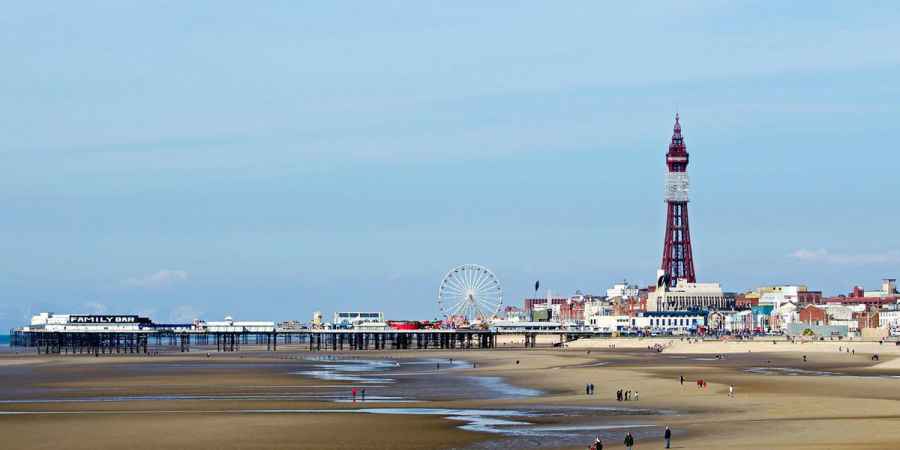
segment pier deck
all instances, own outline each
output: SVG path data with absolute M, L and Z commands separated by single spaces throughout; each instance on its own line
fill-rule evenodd
M 131 331 L 69 331 L 23 330 L 10 330 L 10 347 L 36 350 L 44 354 L 96 355 L 117 354 L 147 354 L 153 352 L 187 352 L 194 348 L 207 351 L 230 352 L 240 350 L 241 346 L 266 346 L 266 351 L 277 351 L 279 345 L 299 346 L 312 352 L 321 351 L 369 350 L 488 349 L 497 347 L 497 338 L 501 336 L 522 336 L 520 343 L 524 348 L 532 348 L 536 346 L 538 336 L 558 336 L 559 344 L 582 337 L 606 336 L 599 333 L 588 331 L 506 331 L 455 329 L 449 330 L 308 330 L 242 331 L 215 332 L 198 330 L 164 330 L 154 329 Z

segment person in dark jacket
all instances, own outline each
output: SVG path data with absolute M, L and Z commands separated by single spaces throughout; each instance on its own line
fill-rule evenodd
M 664 434 L 665 443 L 665 448 L 668 449 L 670 448 L 671 438 L 671 430 L 667 425 Z
M 628 432 L 625 437 L 624 442 L 624 444 L 627 450 L 632 450 L 632 449 L 634 445 L 634 439 L 630 432 Z
M 603 445 L 601 439 L 597 436 L 591 448 L 591 450 L 603 450 Z

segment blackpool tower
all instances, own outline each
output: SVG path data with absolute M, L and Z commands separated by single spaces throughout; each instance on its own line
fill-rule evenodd
M 689 156 L 683 139 L 679 115 L 676 113 L 673 133 L 666 157 L 667 171 L 665 197 L 667 208 L 666 230 L 663 250 L 661 270 L 664 274 L 664 283 L 671 287 L 676 285 L 678 279 L 684 279 L 688 282 L 696 282 L 691 243 L 688 215 L 688 203 L 689 181 L 687 170 Z

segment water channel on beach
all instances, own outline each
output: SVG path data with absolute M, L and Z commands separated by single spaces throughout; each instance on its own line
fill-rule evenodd
M 197 393 L 172 392 L 132 395 L 125 391 L 113 395 L 101 388 L 78 389 L 57 387 L 0 388 L 0 415 L 27 414 L 189 414 L 199 412 L 195 409 L 169 408 L 165 411 L 141 410 L 106 412 L 88 409 L 49 410 L 51 404 L 153 401 L 199 401 L 209 401 L 209 408 L 203 408 L 203 414 L 329 414 L 436 415 L 458 423 L 460 429 L 492 434 L 497 438 L 481 442 L 469 448 L 483 449 L 536 448 L 552 443 L 559 446 L 588 444 L 597 435 L 611 442 L 618 442 L 627 430 L 639 438 L 660 433 L 653 424 L 652 417 L 674 412 L 634 408 L 555 406 L 535 404 L 532 400 L 544 394 L 539 390 L 510 384 L 502 377 L 473 375 L 460 370 L 473 366 L 469 361 L 429 358 L 407 359 L 326 356 L 296 357 L 287 362 L 268 362 L 224 363 L 212 361 L 154 362 L 122 365 L 118 370 L 155 374 L 188 373 L 195 370 L 208 370 L 218 365 L 230 370 L 282 372 L 322 382 L 315 385 L 286 386 L 249 392 L 243 390 Z M 216 409 L 216 401 L 283 401 L 341 403 L 345 408 L 265 409 Z M 430 407 L 429 403 L 488 400 L 523 400 L 521 405 L 507 407 L 463 408 Z M 3 406 L 16 404 L 48 405 L 47 411 L 3 411 Z M 5 367 L 0 372 L 20 372 L 27 373 L 31 369 L 24 367 Z

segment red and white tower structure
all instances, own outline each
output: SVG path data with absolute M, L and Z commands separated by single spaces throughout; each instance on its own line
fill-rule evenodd
M 691 243 L 688 214 L 688 204 L 689 180 L 687 169 L 689 158 L 682 134 L 679 115 L 676 114 L 673 133 L 666 157 L 667 171 L 665 197 L 667 208 L 667 216 L 661 268 L 665 278 L 664 283 L 671 287 L 676 285 L 678 279 L 683 279 L 692 283 L 696 282 Z

